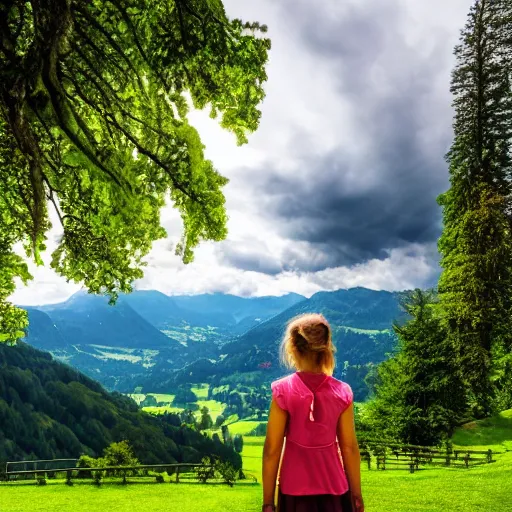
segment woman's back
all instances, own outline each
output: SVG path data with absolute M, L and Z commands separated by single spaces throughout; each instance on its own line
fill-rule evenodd
M 329 324 L 323 316 L 318 314 L 305 314 L 294 319 L 288 324 L 281 348 L 282 362 L 297 372 L 272 383 L 272 398 L 263 455 L 263 512 L 275 511 L 276 484 L 279 479 L 279 512 L 364 512 L 360 481 L 360 456 L 354 425 L 353 395 L 349 385 L 332 377 L 335 364 L 335 350 Z
M 280 407 L 289 413 L 289 421 L 287 429 L 287 438 L 308 447 L 317 447 L 331 444 L 336 441 L 337 427 L 340 415 L 352 402 L 353 396 L 350 387 L 346 384 L 330 376 L 323 374 L 304 372 L 297 372 L 272 384 L 273 395 Z
M 327 375 L 304 372 L 297 372 L 272 384 L 273 396 L 279 406 L 288 413 L 289 417 L 286 432 L 286 445 L 281 468 L 280 483 L 282 492 L 289 495 L 342 494 L 349 490 L 339 455 L 337 441 L 337 427 L 340 416 L 353 401 L 352 391 L 348 385 Z

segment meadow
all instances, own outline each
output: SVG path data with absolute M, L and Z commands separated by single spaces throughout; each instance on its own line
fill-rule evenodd
M 457 512 L 461 510 L 485 512 L 511 512 L 510 497 L 512 493 L 512 451 L 506 451 L 512 449 L 512 411 L 506 411 L 497 417 L 469 424 L 457 431 L 453 439 L 459 447 L 477 449 L 490 447 L 498 452 L 495 463 L 467 469 L 444 468 L 424 470 L 411 474 L 407 471 L 391 470 L 379 471 L 362 466 L 362 482 L 367 512 Z M 61 482 L 51 481 L 43 488 L 32 483 L 0 483 L 0 511 L 5 512 L 53 511 L 94 512 L 135 510 L 142 512 L 168 509 L 183 512 L 201 511 L 210 512 L 220 512 L 234 510 L 251 512 L 260 510 L 261 498 L 261 485 L 248 478 L 246 482 L 241 482 L 230 488 L 221 484 L 171 483 L 135 483 L 135 479 L 123 486 L 119 480 L 107 481 L 99 488 L 89 483 L 77 483 L 72 487 L 68 487 Z M 249 476 L 255 476 L 260 482 L 261 454 L 263 438 L 246 437 L 243 452 L 245 473 Z M 239 425 L 239 430 L 244 431 L 244 425 Z

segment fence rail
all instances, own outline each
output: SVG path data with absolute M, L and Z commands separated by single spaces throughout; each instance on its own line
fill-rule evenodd
M 175 483 L 180 483 L 180 474 L 183 475 L 185 470 L 191 470 L 199 468 L 214 470 L 214 465 L 207 465 L 200 463 L 174 463 L 172 464 L 140 465 L 124 466 L 109 466 L 89 468 L 73 467 L 54 469 L 40 469 L 30 470 L 10 471 L 6 472 L 6 479 L 9 481 L 20 476 L 28 477 L 33 476 L 35 479 L 39 477 L 46 477 L 48 473 L 56 474 L 57 473 L 66 473 L 66 481 L 70 482 L 73 477 L 82 474 L 82 478 L 94 478 L 93 474 L 97 474 L 106 473 L 114 476 L 119 475 L 123 477 L 123 481 L 126 482 L 126 478 L 131 472 L 150 471 L 157 473 L 161 473 L 166 472 L 170 475 L 175 475 Z
M 388 468 L 399 469 L 408 469 L 411 473 L 429 466 L 445 466 L 466 468 L 494 462 L 492 450 L 465 450 L 459 449 L 455 450 L 449 449 L 444 450 L 436 448 L 414 445 L 364 440 L 360 442 L 361 448 L 361 460 L 368 462 L 368 469 L 371 469 L 372 457 L 376 460 L 377 469 L 383 470 Z
M 78 462 L 78 459 L 50 459 L 48 460 L 36 460 L 14 461 L 10 461 L 6 462 L 5 471 L 7 474 L 12 467 L 22 466 L 25 468 L 22 470 L 29 470 L 28 467 L 32 466 L 33 471 L 37 469 L 52 471 L 53 470 L 67 468 L 71 467 L 75 467 Z

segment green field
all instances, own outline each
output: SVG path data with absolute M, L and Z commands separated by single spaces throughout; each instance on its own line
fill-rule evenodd
M 501 413 L 495 417 L 477 421 L 466 424 L 463 428 L 458 429 L 452 439 L 455 445 L 475 450 L 490 449 L 497 451 L 512 450 L 512 409 Z
M 244 421 L 242 420 L 228 425 L 230 434 L 235 435 L 237 434 L 246 435 L 253 431 L 262 421 Z
M 208 408 L 213 421 L 215 421 L 225 408 L 225 405 L 220 402 L 213 400 L 208 400 L 208 384 L 204 384 L 192 387 L 192 390 L 198 398 L 197 403 L 199 410 L 195 412 L 195 416 L 199 419 L 201 415 L 200 410 L 204 407 Z M 160 403 L 165 403 L 168 405 L 152 406 L 143 407 L 142 410 L 152 414 L 177 413 L 181 412 L 184 408 L 175 407 L 171 405 L 175 395 L 170 394 L 152 393 L 147 393 L 146 395 L 138 394 L 129 395 L 139 403 L 146 396 L 152 396 Z
M 391 470 L 379 471 L 362 467 L 362 483 L 367 512 L 457 512 L 461 511 L 506 512 L 512 491 L 512 451 L 505 451 L 512 441 L 512 411 L 507 411 L 496 417 L 467 425 L 457 431 L 454 437 L 457 447 L 489 448 L 502 451 L 497 454 L 495 463 L 467 469 L 443 468 L 422 470 L 411 474 L 407 471 Z M 80 483 L 68 488 L 64 483 L 52 481 L 46 487 L 39 487 L 32 483 L 0 483 L 0 512 L 27 512 L 32 511 L 73 512 L 136 511 L 140 512 L 166 510 L 221 512 L 228 510 L 247 511 L 259 511 L 261 503 L 261 485 L 252 481 L 254 476 L 260 481 L 263 438 L 246 437 L 244 441 L 244 469 L 249 480 L 232 488 L 219 484 L 208 484 L 182 483 L 178 484 L 134 483 L 124 486 L 118 481 L 105 483 L 99 489 L 90 483 Z
M 220 402 L 212 400 L 198 400 L 197 404 L 200 408 L 196 411 L 194 413 L 197 419 L 200 419 L 201 415 L 201 410 L 203 407 L 207 407 L 211 416 L 213 421 L 221 414 L 225 407 L 225 405 Z M 142 410 L 149 413 L 154 414 L 164 414 L 165 412 L 172 413 L 178 413 L 184 410 L 170 405 L 165 406 L 151 406 L 143 407 Z

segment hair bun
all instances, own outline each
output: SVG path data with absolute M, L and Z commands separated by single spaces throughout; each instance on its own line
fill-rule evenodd
M 307 323 L 299 326 L 298 334 L 307 341 L 309 350 L 320 352 L 327 350 L 329 345 L 329 328 L 322 322 L 318 322 L 316 323 Z
M 336 350 L 332 342 L 331 334 L 331 330 L 328 322 L 322 314 L 304 314 L 294 318 L 288 324 L 285 336 L 281 345 L 281 357 L 283 362 L 290 368 L 300 368 L 300 362 L 305 357 L 314 356 L 317 365 L 324 371 L 331 375 L 335 364 L 334 354 Z

